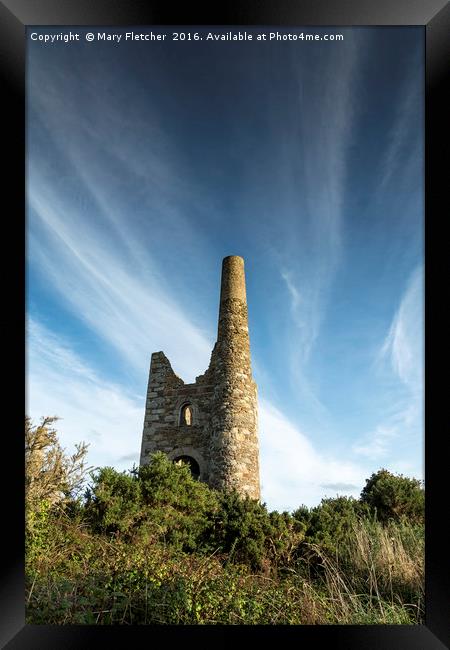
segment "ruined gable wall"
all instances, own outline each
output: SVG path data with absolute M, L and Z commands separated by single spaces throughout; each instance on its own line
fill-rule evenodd
M 163 451 L 171 458 L 184 455 L 192 456 L 200 465 L 200 480 L 209 481 L 209 425 L 213 388 L 201 376 L 194 384 L 185 384 L 173 371 L 169 361 L 162 351 L 152 355 L 147 396 L 140 464 L 145 464 L 149 459 L 149 455 L 157 451 Z M 187 401 L 193 406 L 193 425 L 180 425 L 180 415 L 182 407 Z

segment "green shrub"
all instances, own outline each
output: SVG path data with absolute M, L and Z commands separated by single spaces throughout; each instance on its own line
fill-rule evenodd
M 214 513 L 218 510 L 218 496 L 216 492 L 194 478 L 187 464 L 176 464 L 170 461 L 164 453 L 158 452 L 152 456 L 151 462 L 138 470 L 138 477 L 141 488 L 146 515 L 145 531 L 165 543 L 184 551 L 212 551 L 210 535 Z
M 269 517 L 266 507 L 249 498 L 242 498 L 234 491 L 229 491 L 219 494 L 219 500 L 220 508 L 213 522 L 213 534 L 215 543 L 220 551 L 228 554 L 231 561 L 246 563 L 253 567 L 261 567 L 265 554 L 265 543 L 266 535 L 269 525 Z
M 320 505 L 310 510 L 308 515 L 301 513 L 302 521 L 306 527 L 304 540 L 309 545 L 318 545 L 322 551 L 331 556 L 336 556 L 341 545 L 346 543 L 348 539 L 352 537 L 352 532 L 359 519 L 368 513 L 368 508 L 352 497 L 338 496 L 339 497 L 322 499 Z M 298 510 L 294 516 L 299 517 Z
M 398 520 L 405 518 L 414 523 L 423 523 L 425 502 L 424 491 L 421 483 L 418 479 L 404 477 L 403 475 L 394 475 L 385 469 L 381 469 L 366 480 L 366 484 L 361 493 L 361 501 L 369 506 L 376 514 L 379 520 L 384 522 L 390 519 Z
M 309 526 L 311 518 L 311 514 L 310 510 L 306 505 L 302 504 L 300 507 L 293 511 L 292 516 L 294 519 L 299 530 L 306 532 Z
M 227 554 L 229 561 L 246 564 L 253 569 L 264 569 L 268 571 L 284 565 L 288 563 L 292 552 L 299 540 L 298 533 L 295 525 L 295 521 L 289 513 L 268 512 L 266 505 L 249 498 L 244 498 L 234 491 L 219 492 L 219 509 L 213 521 L 213 545 L 217 547 L 220 552 Z
M 162 541 L 182 550 L 210 550 L 208 530 L 211 526 L 210 514 L 218 509 L 217 494 L 207 486 L 193 478 L 187 466 L 173 464 L 164 453 L 160 452 L 153 455 L 149 464 L 132 471 L 119 473 L 112 468 L 104 468 L 92 474 L 93 482 L 86 494 L 86 509 L 87 517 L 93 531 L 110 534 L 116 533 L 125 534 L 128 539 L 137 538 L 141 539 L 146 538 Z
M 111 467 L 104 467 L 91 474 L 92 484 L 86 492 L 86 515 L 94 531 L 110 534 L 115 533 L 129 533 L 138 521 L 142 519 L 143 514 L 141 492 L 140 486 L 135 475 L 125 472 L 120 473 Z

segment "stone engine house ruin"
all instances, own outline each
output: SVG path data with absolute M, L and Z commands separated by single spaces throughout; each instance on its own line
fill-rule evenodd
M 183 460 L 189 464 L 192 474 L 216 489 L 232 488 L 254 499 L 260 499 L 259 458 L 257 423 L 257 386 L 252 378 L 244 265 L 244 260 L 237 256 L 230 256 L 223 259 L 217 341 L 213 349 L 208 369 L 191 384 L 186 384 L 173 371 L 169 361 L 163 352 L 152 353 L 140 461 L 141 465 L 147 463 L 154 452 L 163 451 L 174 461 Z

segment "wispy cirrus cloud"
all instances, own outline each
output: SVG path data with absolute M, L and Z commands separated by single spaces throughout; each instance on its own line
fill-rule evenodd
M 357 88 L 367 52 L 367 42 L 356 34 L 351 46 L 322 62 L 314 74 L 322 80 L 320 86 L 313 86 L 308 80 L 309 70 L 298 69 L 298 101 L 289 132 L 299 134 L 295 140 L 286 132 L 286 143 L 278 166 L 285 179 L 286 190 L 280 198 L 280 211 L 284 216 L 282 231 L 285 235 L 283 241 L 279 242 L 277 260 L 281 268 L 281 276 L 290 297 L 290 311 L 295 333 L 292 337 L 293 378 L 297 379 L 298 367 L 307 363 L 318 337 L 327 306 L 329 291 L 343 255 L 342 210 L 347 180 L 348 152 L 352 139 L 352 127 L 355 119 Z M 331 105 L 333 120 L 329 119 Z M 311 86 L 315 88 L 315 93 L 311 94 Z M 301 230 L 295 226 L 301 222 Z
M 116 245 L 120 244 L 143 269 L 152 268 L 155 274 L 158 270 L 160 284 L 165 282 L 165 270 L 160 268 L 161 246 L 165 247 L 170 237 L 171 250 L 183 249 L 187 255 L 178 257 L 178 264 L 186 266 L 186 259 L 209 259 L 211 244 L 206 229 L 192 227 L 192 214 L 212 220 L 216 218 L 216 205 L 210 191 L 194 172 L 178 139 L 165 124 L 157 103 L 148 99 L 153 80 L 146 78 L 144 85 L 138 75 L 129 75 L 118 84 L 116 67 L 109 65 L 100 54 L 94 63 L 88 53 L 82 51 L 70 75 L 64 74 L 56 60 L 47 61 L 47 66 L 34 65 L 29 75 L 28 101 L 29 121 L 34 125 L 29 131 L 28 152 L 32 159 L 39 158 L 39 165 L 30 164 L 30 181 L 38 168 L 42 171 L 46 164 L 46 180 L 65 194 L 66 201 L 75 188 L 77 199 L 82 199 L 91 212 L 87 218 L 116 237 Z M 166 81 L 160 85 L 161 92 L 172 94 L 165 86 Z M 50 164 L 56 152 L 59 165 Z M 145 230 L 151 231 L 151 236 L 142 236 Z M 61 169 L 65 171 L 63 177 L 58 176 Z M 164 75 L 159 70 L 154 76 Z M 47 151 L 41 155 L 42 147 Z
M 396 427 L 382 424 L 376 427 L 375 431 L 371 432 L 363 437 L 363 440 L 353 446 L 353 450 L 356 454 L 367 457 L 372 460 L 377 460 L 386 458 L 386 455 L 390 448 L 391 444 L 397 435 Z
M 36 67 L 31 75 L 29 113 L 32 124 L 28 146 L 29 165 L 27 183 L 29 215 L 29 259 L 34 269 L 59 296 L 65 306 L 141 373 L 147 371 L 150 351 L 164 349 L 170 358 L 182 361 L 174 369 L 188 382 L 208 366 L 213 335 L 202 321 L 202 306 L 198 304 L 198 292 L 184 286 L 183 279 L 189 274 L 195 284 L 212 256 L 204 229 L 193 226 L 186 214 L 211 208 L 208 195 L 193 181 L 174 140 L 162 127 L 156 111 L 144 101 L 125 102 L 115 90 L 115 71 L 100 62 L 90 68 L 83 80 L 83 100 L 74 84 L 56 66 L 50 70 Z M 136 99 L 144 90 L 139 86 L 134 89 Z M 174 337 L 173 331 L 183 334 Z
M 292 397 L 307 408 L 324 425 L 331 417 L 318 385 L 311 378 L 310 363 L 318 344 L 336 274 L 345 261 L 344 202 L 347 189 L 349 154 L 355 122 L 358 113 L 357 90 L 369 48 L 367 40 L 356 34 L 350 47 L 336 53 L 335 58 L 322 60 L 314 67 L 314 76 L 322 80 L 320 85 L 314 84 L 310 78 L 311 72 L 301 65 L 295 70 L 298 90 L 297 99 L 288 128 L 279 130 L 286 135 L 277 163 L 282 191 L 277 198 L 277 211 L 282 217 L 279 229 L 281 235 L 271 238 L 271 249 L 280 274 L 280 291 L 284 293 L 287 307 L 284 318 L 285 344 L 285 355 L 288 361 Z
M 186 380 L 204 371 L 209 361 L 211 342 L 206 334 L 187 317 L 172 298 L 162 290 L 158 274 L 151 274 L 152 264 L 144 273 L 112 246 L 104 247 L 105 236 L 90 227 L 89 221 L 72 212 L 61 198 L 43 185 L 31 183 L 29 194 L 29 206 L 33 210 L 34 224 L 30 231 L 30 260 L 53 287 L 73 313 L 113 346 L 121 356 L 142 372 L 148 367 L 149 350 L 164 348 L 169 356 L 181 360 L 176 369 Z M 173 329 L 183 332 L 183 337 L 172 337 Z
M 405 166 L 405 159 L 407 166 L 415 162 L 415 157 L 407 153 L 412 147 L 416 154 L 423 149 L 422 131 L 417 128 L 417 117 L 423 110 L 423 101 L 424 97 L 423 80 L 418 76 L 416 71 L 420 64 L 419 56 L 411 62 L 410 73 L 406 75 L 401 86 L 401 99 L 396 104 L 396 112 L 388 136 L 387 145 L 380 169 L 381 178 L 379 184 L 378 195 L 382 195 L 394 178 L 398 184 L 398 171 L 400 165 Z
M 423 470 L 421 463 L 423 438 L 423 400 L 424 378 L 423 337 L 424 333 L 423 314 L 423 268 L 421 264 L 412 273 L 406 290 L 395 313 L 388 331 L 376 355 L 374 367 L 380 372 L 386 372 L 386 362 L 392 376 L 387 381 L 393 395 L 386 417 L 371 431 L 367 433 L 354 443 L 352 452 L 367 458 L 398 466 L 405 466 L 401 457 L 402 451 L 415 449 L 417 461 L 412 470 L 417 474 L 421 474 Z
M 388 333 L 378 353 L 378 362 L 388 359 L 393 370 L 402 383 L 416 396 L 423 388 L 424 353 L 423 338 L 424 329 L 423 290 L 423 267 L 419 266 L 412 274 L 406 291 L 401 301 L 398 309 L 393 319 Z

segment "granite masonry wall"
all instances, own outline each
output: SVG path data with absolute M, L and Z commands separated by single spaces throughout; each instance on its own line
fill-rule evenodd
M 186 456 L 199 466 L 199 479 L 218 489 L 232 488 L 255 499 L 260 499 L 259 458 L 257 423 L 257 387 L 252 377 L 244 267 L 243 258 L 231 255 L 223 260 L 217 343 L 213 349 L 209 368 L 191 384 L 186 384 L 173 371 L 169 361 L 162 351 L 153 353 L 151 359 L 140 463 L 145 464 L 154 451 L 163 451 L 173 460 Z M 189 406 L 191 417 L 186 419 L 183 415 L 185 406 Z

